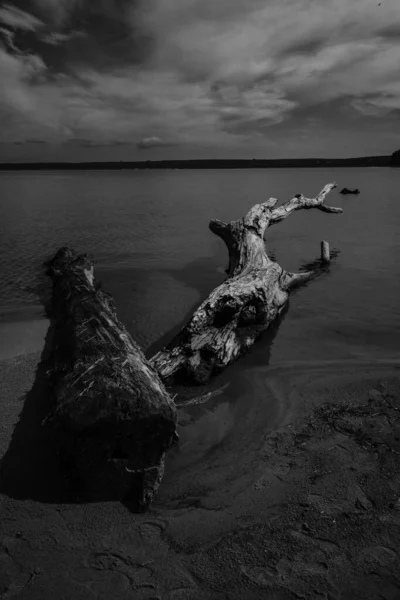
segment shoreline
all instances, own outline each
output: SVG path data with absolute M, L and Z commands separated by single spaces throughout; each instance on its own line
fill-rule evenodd
M 290 600 L 301 597 L 362 600 L 400 597 L 400 578 L 396 570 L 400 548 L 400 452 L 399 433 L 400 359 L 325 361 L 307 365 L 299 361 L 267 367 L 247 367 L 241 374 L 241 386 L 226 390 L 208 405 L 180 411 L 181 428 L 186 429 L 189 446 L 169 452 L 165 475 L 155 502 L 146 514 L 132 514 L 127 503 L 67 504 L 51 492 L 58 486 L 54 462 L 38 432 L 44 395 L 36 377 L 41 354 L 40 339 L 45 333 L 45 321 L 32 326 L 36 332 L 36 352 L 19 354 L 0 360 L 2 425 L 0 449 L 3 455 L 0 495 L 0 585 L 4 600 L 20 594 L 26 600 L 79 599 L 128 599 L 197 600 L 247 599 Z M 21 351 L 22 328 L 13 349 Z
M 0 361 L 26 355 L 26 354 L 39 353 L 44 349 L 44 342 L 49 326 L 49 320 L 43 316 L 37 315 L 35 319 L 27 315 L 25 319 L 21 319 L 8 321 L 0 321 Z
M 140 170 L 179 169 L 234 169 L 285 168 L 358 167 L 398 167 L 390 155 L 347 158 L 317 158 L 295 159 L 187 159 L 149 161 L 116 161 L 55 162 L 37 163 L 31 162 L 20 162 L 0 163 L 0 171 L 10 171 L 33 170 L 37 171 L 50 170 L 119 170 L 123 169 Z

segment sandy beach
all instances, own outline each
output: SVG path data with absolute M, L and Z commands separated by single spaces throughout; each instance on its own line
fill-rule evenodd
M 400 596 L 399 554 L 400 548 L 400 494 L 399 361 L 333 361 L 314 364 L 293 363 L 271 368 L 258 367 L 245 371 L 242 384 L 247 396 L 229 404 L 229 387 L 206 405 L 180 411 L 181 448 L 169 454 L 166 473 L 156 501 L 146 514 L 133 514 L 124 503 L 69 504 L 50 445 L 40 426 L 50 402 L 41 360 L 47 324 L 43 321 L 6 328 L 11 342 L 0 363 L 1 390 L 0 571 L 0 599 L 76 599 L 189 600 L 250 599 L 289 600 L 297 598 L 337 600 L 378 599 L 397 600 Z M 24 339 L 31 341 L 23 354 Z

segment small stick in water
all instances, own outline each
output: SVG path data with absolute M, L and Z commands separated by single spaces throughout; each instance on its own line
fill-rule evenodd
M 323 263 L 330 263 L 330 252 L 329 243 L 326 241 L 321 241 L 321 259 Z

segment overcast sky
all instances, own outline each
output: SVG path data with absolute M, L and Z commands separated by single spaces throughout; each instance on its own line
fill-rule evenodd
M 349 156 L 388 154 L 400 147 L 400 0 L 16 0 L 0 4 L 0 160 L 140 160 L 168 158 L 221 158 Z

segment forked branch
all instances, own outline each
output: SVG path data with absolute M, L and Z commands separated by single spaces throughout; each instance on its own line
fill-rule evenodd
M 277 224 L 290 215 L 292 212 L 303 209 L 310 209 L 315 208 L 327 213 L 343 213 L 342 209 L 338 207 L 333 207 L 323 204 L 328 193 L 333 189 L 337 187 L 335 183 L 328 183 L 315 198 L 308 198 L 301 194 L 299 194 L 284 204 L 274 209 L 271 213 L 269 225 Z

